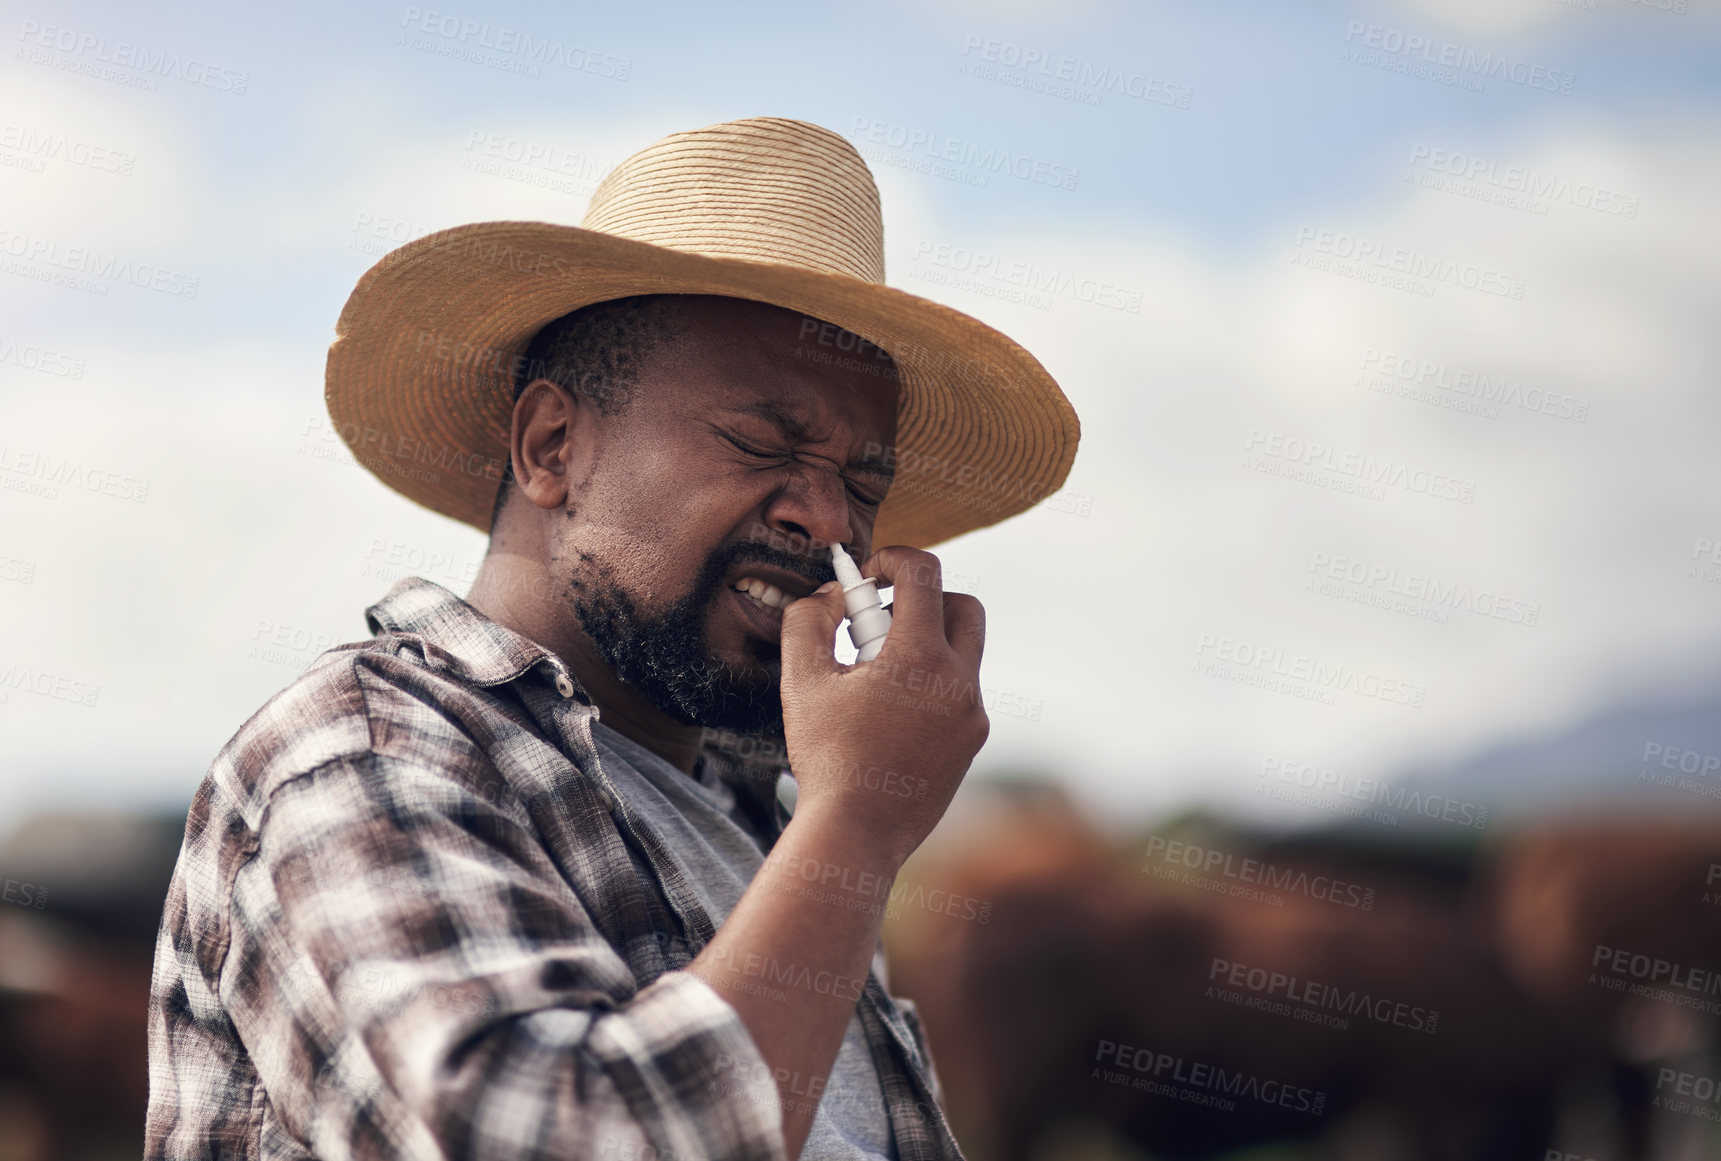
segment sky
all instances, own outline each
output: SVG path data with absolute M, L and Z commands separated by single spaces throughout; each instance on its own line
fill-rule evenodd
M 59 3 L 4 4 L 0 135 L 0 830 L 50 808 L 182 809 L 217 751 L 260 705 L 328 645 L 364 638 L 363 610 L 409 573 L 464 591 L 485 548 L 481 534 L 407 502 L 353 463 L 326 422 L 321 374 L 337 315 L 360 274 L 397 244 L 461 222 L 512 219 L 578 224 L 603 172 L 664 134 L 749 115 L 800 117 L 841 132 L 863 153 L 882 191 L 888 282 L 979 317 L 1028 347 L 1057 379 L 1083 421 L 1082 445 L 1064 490 L 1033 512 L 940 546 L 948 581 L 985 602 L 991 734 L 971 776 L 1047 775 L 1115 822 L 1201 805 L 1272 821 L 1292 810 L 1255 793 L 1270 762 L 1388 775 L 1578 721 L 1623 698 L 1691 699 L 1721 677 L 1721 327 L 1721 6 L 1713 0 L 1379 0 L 1375 3 L 933 2 L 848 6 L 310 4 L 283 8 Z M 1041 181 L 935 156 L 1008 155 Z

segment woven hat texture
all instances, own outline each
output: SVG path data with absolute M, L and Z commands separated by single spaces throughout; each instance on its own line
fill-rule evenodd
M 879 512 L 872 542 L 925 547 L 1022 512 L 1062 486 L 1074 459 L 1080 427 L 1072 406 L 1039 361 L 1012 340 L 968 315 L 884 284 L 882 221 L 877 188 L 863 159 L 843 137 L 807 121 L 751 117 L 670 135 L 625 160 L 604 178 L 580 226 L 535 222 L 485 222 L 432 233 L 390 252 L 362 276 L 341 314 L 327 361 L 325 395 L 332 422 L 359 462 L 402 495 L 486 532 L 508 458 L 514 376 L 536 331 L 565 313 L 596 302 L 646 293 L 727 295 L 770 303 L 835 325 L 808 332 L 808 356 L 881 372 L 888 367 L 842 346 L 835 327 L 862 337 L 893 356 L 900 378 L 894 484 Z

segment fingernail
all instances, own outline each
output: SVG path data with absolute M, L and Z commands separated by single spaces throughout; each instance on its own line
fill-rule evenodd
M 834 581 L 829 581 L 822 585 L 816 590 L 814 595 L 821 595 L 833 591 L 839 587 L 838 582 Z

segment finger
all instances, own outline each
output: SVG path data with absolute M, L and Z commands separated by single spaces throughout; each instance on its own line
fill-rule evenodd
M 808 596 L 796 600 L 783 610 L 781 641 L 782 673 L 786 683 L 838 670 L 834 649 L 835 634 L 845 614 L 840 585 L 832 580 Z
M 940 640 L 944 637 L 941 565 L 938 558 L 929 552 L 899 545 L 878 549 L 862 565 L 862 575 L 875 577 L 892 586 L 892 633 L 927 641 Z
M 959 593 L 943 593 L 945 634 L 954 652 L 973 673 L 978 673 L 984 649 L 985 635 L 985 611 L 980 601 L 972 596 Z

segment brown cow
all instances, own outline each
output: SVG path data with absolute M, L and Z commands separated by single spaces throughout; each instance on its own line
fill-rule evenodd
M 1714 1120 L 1721 1110 L 1713 1095 L 1721 1088 L 1721 834 L 1721 816 L 1712 809 L 1692 814 L 1577 816 L 1542 823 L 1512 833 L 1484 859 L 1483 906 L 1493 922 L 1503 960 L 1519 983 L 1556 1011 L 1564 1021 L 1608 1040 L 1631 1073 L 1622 1073 L 1621 1084 L 1632 1086 L 1626 1151 L 1641 1154 L 1653 1141 L 1706 1140 L 1713 1145 Z
M 1545 1156 L 1561 1099 L 1610 1075 L 1605 1043 L 1560 1024 L 1511 979 L 1460 891 L 1399 870 L 1360 868 L 1308 852 L 1280 853 L 1191 829 L 1153 836 L 1132 856 L 1101 839 L 1064 804 L 1044 798 L 996 818 L 958 849 L 934 853 L 909 870 L 914 879 L 990 905 L 985 922 L 902 905 L 889 931 L 894 986 L 921 1004 L 958 1132 L 973 1157 L 1006 1160 L 1027 1157 L 1066 1122 L 1098 1123 L 1156 1157 L 1207 1157 L 1271 1141 L 1320 1139 L 1329 1155 L 1438 1161 Z

